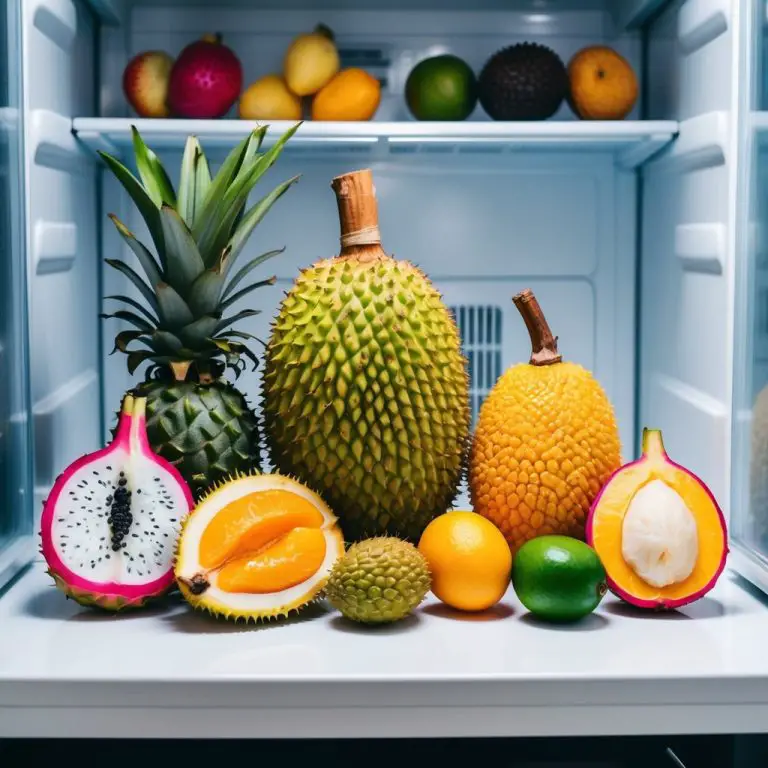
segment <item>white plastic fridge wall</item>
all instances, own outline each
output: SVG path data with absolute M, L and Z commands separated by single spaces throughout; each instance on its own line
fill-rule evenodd
M 635 340 L 636 174 L 616 166 L 610 152 L 508 153 L 487 144 L 457 152 L 451 147 L 403 148 L 382 158 L 369 143 L 352 152 L 288 149 L 262 183 L 265 189 L 297 173 L 303 176 L 262 222 L 248 246 L 252 255 L 285 245 L 286 253 L 265 265 L 264 275 L 277 274 L 278 286 L 258 292 L 253 300 L 264 314 L 245 322 L 244 330 L 267 339 L 270 320 L 299 269 L 338 252 L 338 216 L 330 182 L 334 175 L 361 167 L 373 167 L 384 247 L 397 257 L 415 261 L 431 276 L 457 314 L 471 368 L 473 412 L 502 371 L 511 363 L 527 360 L 530 350 L 525 328 L 510 299 L 520 288 L 531 287 L 540 299 L 565 355 L 595 371 L 615 404 L 627 455 L 634 454 Z M 564 12 L 534 24 L 531 15 L 513 11 L 431 12 L 384 11 L 282 12 L 219 8 L 140 8 L 132 11 L 126 55 L 157 46 L 173 53 L 212 27 L 219 30 L 243 59 L 246 82 L 279 67 L 281 54 L 294 34 L 321 21 L 334 28 L 341 50 L 375 48 L 383 50 L 388 92 L 376 119 L 407 120 L 402 94 L 405 76 L 414 62 L 430 50 L 451 50 L 467 58 L 478 69 L 493 50 L 517 40 L 534 39 L 552 46 L 566 59 L 581 46 L 606 40 L 622 49 L 640 71 L 640 37 L 634 33 L 614 39 L 611 13 L 598 10 Z M 108 419 L 129 381 L 124 362 L 117 354 L 106 361 Z M 135 231 L 145 232 L 139 217 L 112 180 L 105 179 L 106 210 L 114 210 Z M 104 229 L 104 251 L 132 257 L 108 226 Z M 257 404 L 260 375 L 247 372 L 238 384 Z M 105 272 L 105 292 L 118 294 L 128 289 L 119 273 Z M 180 161 L 180 152 L 163 150 L 160 157 L 175 171 Z M 109 352 L 115 325 L 106 324 L 103 350 Z M 574 119 L 566 105 L 556 119 Z M 487 119 L 479 106 L 473 119 Z
M 639 426 L 662 427 L 668 453 L 705 479 L 725 510 L 729 511 L 731 413 L 733 370 L 733 291 L 736 250 L 735 228 L 739 142 L 736 83 L 739 69 L 738 30 L 741 8 L 750 4 L 724 0 L 678 0 L 670 5 L 652 27 L 647 50 L 648 117 L 676 118 L 681 122 L 678 140 L 643 167 L 639 347 L 640 392 Z
M 35 513 L 39 515 L 42 500 L 58 472 L 78 454 L 94 448 L 101 439 L 101 356 L 99 323 L 100 289 L 98 198 L 97 172 L 71 134 L 71 120 L 75 115 L 92 113 L 96 108 L 96 43 L 97 25 L 87 6 L 67 0 L 23 0 L 23 73 L 24 91 L 26 206 L 30 327 L 30 357 L 35 447 Z

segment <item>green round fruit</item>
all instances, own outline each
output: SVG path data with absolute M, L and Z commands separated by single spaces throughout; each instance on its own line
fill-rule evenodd
M 515 591 L 522 604 L 533 614 L 548 621 L 559 622 L 576 621 L 594 611 L 607 591 L 606 574 L 600 559 L 595 550 L 582 541 L 566 536 L 548 535 L 529 540 L 518 551 L 513 563 L 512 582 Z
M 464 120 L 470 115 L 477 103 L 477 81 L 473 71 L 466 62 L 454 55 L 444 54 L 423 60 L 414 67 L 408 76 L 405 89 L 406 101 L 411 112 L 416 119 L 429 121 Z
M 326 595 L 330 603 L 350 620 L 370 624 L 388 623 L 402 619 L 421 603 L 431 586 L 431 576 L 427 561 L 414 545 L 396 538 L 384 536 L 368 539 L 352 545 L 343 557 L 336 562 L 326 587 Z

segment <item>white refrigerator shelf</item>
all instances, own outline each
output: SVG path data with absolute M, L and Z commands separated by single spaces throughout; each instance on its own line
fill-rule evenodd
M 768 732 L 768 612 L 764 599 L 727 571 L 711 595 L 673 614 L 642 614 L 607 596 L 595 614 L 572 626 L 549 626 L 530 618 L 511 592 L 495 610 L 479 616 L 455 614 L 430 597 L 413 616 L 395 625 L 373 629 L 351 624 L 323 605 L 300 618 L 262 626 L 218 622 L 173 600 L 163 607 L 121 616 L 98 613 L 66 600 L 37 563 L 0 600 L 0 737 L 242 737 L 285 738 L 318 737 L 536 736 Z
M 478 121 L 456 122 L 321 122 L 305 121 L 285 149 L 316 154 L 346 152 L 381 155 L 414 154 L 450 154 L 505 153 L 527 151 L 570 151 L 609 152 L 614 154 L 619 165 L 628 169 L 638 167 L 675 138 L 679 127 L 676 121 L 598 121 L 488 122 Z M 227 149 L 257 126 L 259 122 L 231 119 L 211 120 L 105 118 L 78 117 L 73 120 L 73 131 L 88 148 L 119 154 L 131 149 L 131 124 L 137 127 L 145 141 L 154 148 L 182 148 L 185 138 L 191 134 L 197 135 L 205 150 Z M 275 121 L 270 123 L 265 143 L 273 141 L 291 126 L 293 122 Z

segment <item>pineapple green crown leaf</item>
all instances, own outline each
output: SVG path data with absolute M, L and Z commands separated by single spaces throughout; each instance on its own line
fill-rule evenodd
M 258 181 L 275 162 L 302 122 L 297 122 L 262 153 L 267 126 L 258 126 L 233 148 L 213 176 L 197 136 L 187 137 L 181 164 L 177 191 L 156 154 L 146 145 L 136 126 L 131 126 L 132 142 L 137 176 L 116 158 L 103 151 L 98 153 L 132 199 L 147 226 L 153 249 L 141 242 L 113 213 L 108 216 L 135 256 L 144 275 L 120 259 L 106 259 L 107 263 L 128 278 L 144 302 L 120 294 L 105 297 L 121 303 L 121 309 L 100 316 L 117 319 L 133 327 L 117 334 L 113 351 L 125 352 L 130 373 L 149 360 L 155 367 L 192 362 L 199 373 L 208 372 L 217 359 L 240 375 L 246 357 L 257 367 L 258 359 L 244 342 L 256 338 L 230 326 L 259 312 L 248 308 L 225 317 L 223 312 L 258 288 L 276 283 L 273 275 L 235 290 L 256 267 L 285 250 L 274 249 L 251 259 L 230 277 L 231 271 L 253 231 L 281 196 L 299 179 L 297 175 L 281 183 L 247 209 L 247 202 Z M 133 342 L 143 346 L 129 348 Z

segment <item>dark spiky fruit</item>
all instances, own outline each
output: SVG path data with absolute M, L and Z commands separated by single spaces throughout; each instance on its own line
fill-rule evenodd
M 280 305 L 265 352 L 262 399 L 265 437 L 272 463 L 280 472 L 295 476 L 322 496 L 338 516 L 348 542 L 386 533 L 416 542 L 429 522 L 453 504 L 464 468 L 470 424 L 468 375 L 458 328 L 441 295 L 427 275 L 411 262 L 395 259 L 384 252 L 379 241 L 372 173 L 365 169 L 333 179 L 341 216 L 342 250 L 338 257 L 319 260 L 300 274 Z M 369 243 L 345 245 L 346 233 L 374 233 Z
M 546 46 L 533 43 L 522 43 L 501 49 L 486 62 L 478 78 L 479 99 L 486 112 L 495 120 L 544 120 L 554 115 L 568 94 L 569 80 L 565 64 L 555 52 Z
M 151 380 L 142 384 L 137 391 L 147 397 L 147 434 L 153 450 L 175 466 L 188 483 L 197 498 L 210 486 L 240 472 L 260 471 L 260 445 L 257 421 L 243 394 L 222 378 L 209 384 L 201 384 L 189 381 L 175 382 Z

